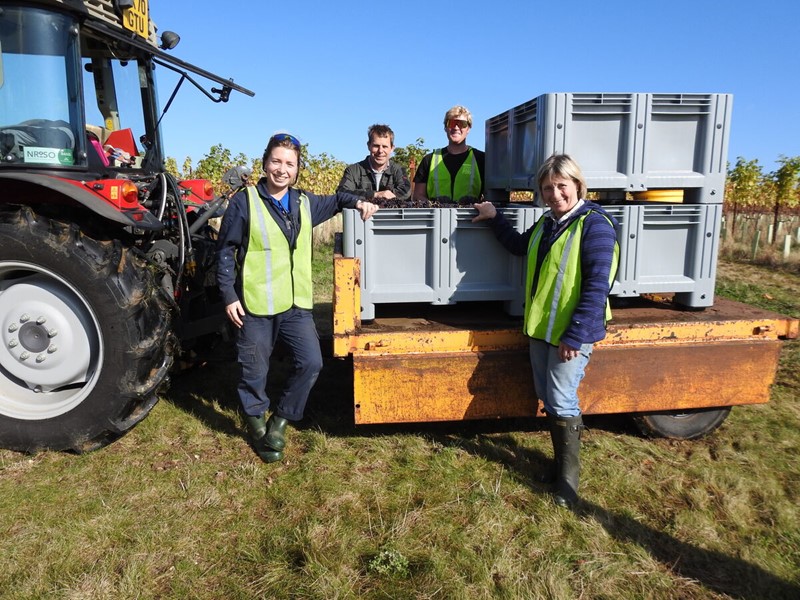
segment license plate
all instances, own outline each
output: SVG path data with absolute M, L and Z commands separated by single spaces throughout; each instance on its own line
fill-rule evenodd
M 148 39 L 149 35 L 149 0 L 134 0 L 132 7 L 123 9 L 123 26 L 127 29 L 135 33 L 144 39 Z

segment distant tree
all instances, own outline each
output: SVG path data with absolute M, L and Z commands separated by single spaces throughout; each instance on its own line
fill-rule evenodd
M 411 162 L 414 162 L 414 168 L 418 167 L 421 160 L 430 151 L 424 147 L 424 138 L 418 138 L 415 142 L 402 147 L 395 148 L 394 155 L 392 160 L 403 166 L 411 177 Z
M 302 166 L 297 186 L 318 194 L 331 194 L 335 192 L 344 170 L 347 164 L 325 153 L 313 155 L 308 152 L 308 147 L 304 144 L 301 149 Z
M 241 165 L 249 166 L 252 170 L 251 181 L 257 181 L 263 174 L 261 157 L 249 158 L 242 153 L 232 156 L 231 151 L 220 144 L 211 147 L 208 153 L 193 168 L 191 157 L 186 157 L 182 169 L 178 171 L 175 159 L 170 157 L 166 159 L 167 169 L 180 179 L 198 178 L 210 180 L 218 193 L 222 191 L 221 177 L 231 167 Z M 314 155 L 309 153 L 307 145 L 302 145 L 301 152 L 303 167 L 300 172 L 298 186 L 320 194 L 334 193 L 346 164 L 325 153 Z
M 791 158 L 781 155 L 777 162 L 781 165 L 771 176 L 775 186 L 775 198 L 773 210 L 773 232 L 777 233 L 780 213 L 782 208 L 794 208 L 798 206 L 798 182 L 800 178 L 800 157 L 793 157 Z M 777 234 L 773 239 L 773 243 L 777 241 Z
M 180 179 L 182 178 L 180 173 L 177 167 L 177 163 L 175 159 L 171 157 L 167 157 L 165 160 L 165 170 L 174 177 Z
M 222 176 L 227 170 L 234 166 L 243 165 L 247 165 L 249 160 L 244 154 L 240 153 L 233 157 L 231 155 L 231 151 L 219 144 L 213 146 L 203 158 L 199 160 L 197 165 L 192 174 L 192 178 L 205 179 L 211 181 L 216 193 L 222 192 L 225 186 L 221 183 Z
M 250 160 L 242 153 L 232 156 L 231 151 L 220 144 L 211 147 L 209 151 L 198 162 L 194 167 L 190 156 L 185 157 L 181 170 L 177 169 L 177 161 L 171 157 L 167 157 L 165 164 L 168 171 L 179 179 L 208 179 L 212 184 L 216 194 L 226 191 L 226 187 L 221 180 L 224 173 L 232 167 L 240 165 L 257 165 L 260 159 Z
M 776 186 L 777 201 L 783 206 L 791 208 L 797 207 L 800 202 L 800 198 L 798 198 L 798 191 L 800 191 L 800 157 L 786 157 L 781 155 L 777 162 L 781 165 L 773 175 Z
M 764 177 L 761 167 L 756 160 L 748 160 L 738 156 L 736 164 L 728 173 L 728 191 L 726 198 L 729 208 L 732 206 L 733 217 L 734 223 L 740 208 L 757 206 Z
M 182 170 L 182 177 L 185 179 L 191 179 L 193 176 L 193 170 L 191 157 L 187 156 L 184 160 Z
M 255 182 L 262 177 L 263 173 L 262 157 L 252 158 L 250 162 L 250 166 L 252 173 L 251 180 Z

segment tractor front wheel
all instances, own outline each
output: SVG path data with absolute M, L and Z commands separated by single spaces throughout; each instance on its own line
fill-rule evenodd
M 84 235 L 76 225 L 42 217 L 27 207 L 0 208 L 0 402 L 0 447 L 31 453 L 43 449 L 85 451 L 101 447 L 119 437 L 144 418 L 157 401 L 156 389 L 169 372 L 175 344 L 170 328 L 172 311 L 169 297 L 157 286 L 150 266 L 117 241 L 99 241 Z

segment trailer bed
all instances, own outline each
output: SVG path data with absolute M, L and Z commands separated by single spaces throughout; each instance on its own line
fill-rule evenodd
M 334 327 L 334 356 L 353 356 L 355 423 L 421 422 L 543 415 L 542 405 L 533 391 L 528 352 L 528 339 L 521 333 L 522 320 L 504 315 L 500 304 L 471 302 L 448 306 L 387 304 L 372 322 L 359 322 L 358 260 L 335 257 Z M 680 309 L 667 296 L 628 299 L 612 308 L 613 316 L 606 339 L 597 344 L 581 388 L 581 408 L 585 414 L 659 412 L 768 402 L 783 339 L 798 337 L 798 320 L 730 300 L 716 299 L 714 306 L 700 310 Z

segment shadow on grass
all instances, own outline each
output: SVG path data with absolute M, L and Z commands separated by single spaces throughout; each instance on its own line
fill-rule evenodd
M 208 428 L 228 434 L 245 433 L 232 415 L 240 410 L 236 389 L 239 368 L 237 362 L 209 362 L 172 374 L 169 387 L 160 394 L 161 398 L 201 421 Z
M 800 598 L 800 585 L 781 579 L 760 567 L 714 550 L 704 549 L 679 540 L 670 535 L 646 525 L 624 514 L 610 510 L 583 498 L 573 512 L 580 518 L 592 518 L 604 528 L 610 536 L 621 542 L 636 544 L 644 549 L 667 570 L 680 577 L 692 579 L 710 590 L 736 598 L 752 600 Z M 549 486 L 540 482 L 541 475 L 545 475 L 553 460 L 539 451 L 521 447 L 512 436 L 467 438 L 443 435 L 435 438 L 444 445 L 455 446 L 472 454 L 501 464 L 538 493 L 550 493 Z
M 240 375 L 240 367 L 235 358 L 235 348 L 231 343 L 213 355 L 209 353 L 191 367 L 172 374 L 168 388 L 161 393 L 161 398 L 200 420 L 206 427 L 229 434 L 239 434 L 247 439 L 247 435 L 241 425 L 243 415 L 236 390 Z M 351 361 L 332 358 L 328 350 L 322 372 L 309 398 L 305 418 L 294 426 L 298 429 L 318 428 L 334 435 L 357 435 L 353 417 Z M 280 397 L 283 385 L 291 369 L 291 360 L 279 343 L 270 361 L 267 392 L 273 407 Z
M 694 580 L 711 590 L 738 598 L 751 600 L 776 599 L 800 599 L 800 586 L 784 580 L 758 566 L 714 550 L 703 549 L 675 538 L 663 532 L 647 526 L 625 515 L 613 512 L 593 503 L 584 501 L 575 511 L 579 517 L 591 517 L 601 524 L 611 536 L 620 541 L 634 543 L 645 549 L 652 557 L 678 576 Z
M 454 446 L 503 465 L 537 493 L 549 493 L 549 486 L 540 482 L 552 463 L 551 458 L 536 450 L 520 446 L 514 437 L 502 433 L 525 431 L 546 431 L 546 422 L 541 418 L 411 424 L 356 426 L 353 418 L 352 366 L 349 360 L 326 358 L 324 368 L 309 400 L 304 420 L 296 425 L 298 429 L 319 429 L 332 436 L 376 436 L 415 433 L 446 446 Z M 760 600 L 766 598 L 800 598 L 800 587 L 777 577 L 759 567 L 742 560 L 686 543 L 624 515 L 584 500 L 575 512 L 578 517 L 595 519 L 613 537 L 621 542 L 634 543 L 645 549 L 668 570 L 681 577 L 692 578 L 712 591 L 748 600 Z M 210 428 L 247 437 L 234 415 L 240 410 L 235 390 L 239 371 L 236 362 L 212 362 L 174 377 L 170 388 L 162 397 L 202 421 Z M 585 416 L 586 425 L 591 429 L 636 435 L 629 418 L 621 415 Z M 288 359 L 278 354 L 271 363 L 270 398 L 277 398 L 282 380 L 290 367 Z
M 545 420 L 541 418 L 513 418 L 446 422 L 355 425 L 354 415 L 352 363 L 350 359 L 332 358 L 329 351 L 325 356 L 323 369 L 310 395 L 303 420 L 293 425 L 298 430 L 317 429 L 335 437 L 367 437 L 400 434 L 419 434 L 433 439 L 442 436 L 472 436 L 510 432 L 541 431 L 547 430 Z M 203 422 L 205 426 L 229 434 L 239 433 L 246 438 L 246 434 L 234 415 L 241 412 L 236 390 L 239 374 L 239 366 L 233 359 L 218 361 L 209 361 L 202 365 L 173 375 L 168 389 L 162 393 L 162 398 Z M 291 368 L 290 358 L 277 348 L 270 364 L 268 394 L 273 403 L 279 398 L 282 386 Z M 631 421 L 626 415 L 604 415 L 587 417 L 587 427 L 620 434 L 636 434 Z

